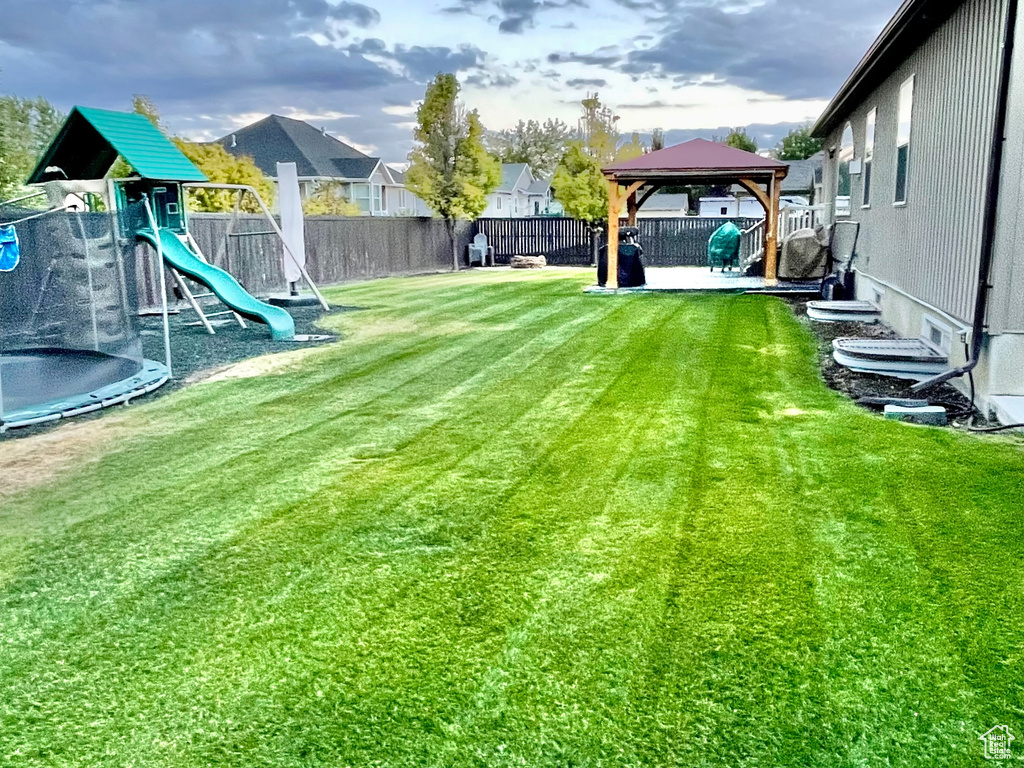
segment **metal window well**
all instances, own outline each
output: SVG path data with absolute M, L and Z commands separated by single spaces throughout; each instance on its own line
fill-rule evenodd
M 840 338 L 833 341 L 833 356 L 836 362 L 855 371 L 876 374 L 917 381 L 921 381 L 946 370 L 949 364 L 948 355 L 940 351 L 923 339 L 888 339 Z
M 807 305 L 807 314 L 809 318 L 819 322 L 853 322 L 874 323 L 879 321 L 881 316 L 878 306 L 868 301 L 810 301 Z
M 45 213 L 6 206 L 0 209 L 0 226 L 14 223 L 22 255 L 15 269 L 0 273 L 0 430 L 64 418 L 130 400 L 159 387 L 169 378 L 166 366 L 143 358 L 139 327 L 133 240 L 120 239 L 114 215 L 57 210 Z

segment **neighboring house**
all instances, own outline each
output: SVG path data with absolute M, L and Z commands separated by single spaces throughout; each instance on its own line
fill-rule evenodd
M 562 211 L 561 205 L 554 201 L 550 181 L 537 179 L 527 163 L 507 163 L 502 165 L 502 178 L 498 187 L 488 197 L 488 204 L 481 218 L 517 218 L 560 215 Z
M 250 157 L 266 176 L 276 180 L 277 162 L 294 162 L 297 167 L 302 198 L 307 200 L 323 183 L 337 183 L 339 191 L 366 214 L 376 216 L 401 215 L 426 215 L 414 212 L 422 205 L 410 205 L 409 194 L 395 177 L 395 172 L 378 158 L 371 157 L 328 134 L 326 129 L 319 129 L 305 122 L 277 115 L 270 116 L 216 140 L 232 155 Z
M 681 218 L 688 215 L 689 207 L 689 196 L 684 193 L 677 194 L 655 193 L 644 204 L 637 213 L 638 218 Z
M 884 320 L 905 337 L 922 337 L 949 355 L 951 366 L 963 366 L 969 355 L 964 345 L 978 341 L 982 350 L 974 376 L 979 406 L 1004 418 L 1024 419 L 1024 382 L 1024 253 L 1019 234 L 1024 223 L 1024 122 L 1024 46 L 1018 44 L 1009 70 L 1007 126 L 996 126 L 1003 44 L 1007 30 L 1008 0 L 906 0 L 820 118 L 812 133 L 825 140 L 824 199 L 828 221 L 854 221 L 860 224 L 856 268 L 858 297 L 879 303 Z M 1008 128 L 995 204 L 994 237 L 986 240 L 983 226 L 988 208 L 986 193 L 993 134 Z M 976 302 L 986 254 L 992 254 L 991 269 L 987 271 L 987 317 L 976 317 Z M 952 382 L 966 391 L 969 386 L 962 376 Z M 977 319 L 984 331 L 971 333 Z
M 821 201 L 822 195 L 823 172 L 825 161 L 825 152 L 821 152 L 805 160 L 788 161 L 789 171 L 781 186 L 781 193 L 783 198 L 802 198 L 806 204 L 814 205 Z
M 703 218 L 755 218 L 760 219 L 765 217 L 764 209 L 758 200 L 748 195 L 730 195 L 715 197 L 702 197 L 699 202 L 699 216 Z
M 551 180 L 535 179 L 528 189 L 529 216 L 561 216 L 565 213 L 562 205 L 555 199 Z
M 799 208 L 818 204 L 822 198 L 823 172 L 826 154 L 822 152 L 804 160 L 788 161 L 789 171 L 781 186 L 781 207 Z M 760 218 L 764 216 L 763 208 L 748 192 L 738 185 L 733 185 L 726 196 L 700 198 L 699 216 L 707 218 L 735 218 L 739 217 Z
M 405 172 L 391 166 L 387 167 L 399 189 L 394 193 L 390 193 L 389 204 L 393 211 L 393 215 L 423 217 L 430 217 L 434 214 L 428 205 L 405 187 Z

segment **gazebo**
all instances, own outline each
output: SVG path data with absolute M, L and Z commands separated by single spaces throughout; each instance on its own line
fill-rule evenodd
M 694 140 L 656 151 L 628 161 L 614 164 L 602 169 L 609 185 L 608 272 L 608 289 L 617 289 L 619 221 L 624 206 L 627 210 L 629 225 L 636 226 L 637 212 L 653 194 L 665 185 L 740 185 L 758 200 L 765 211 L 765 282 L 770 285 L 776 283 L 779 212 L 781 183 L 788 173 L 788 165 L 780 162 L 722 144 L 701 139 Z

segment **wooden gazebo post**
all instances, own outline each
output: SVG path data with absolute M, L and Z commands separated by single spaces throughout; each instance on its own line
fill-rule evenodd
M 624 189 L 620 188 L 618 179 L 613 176 L 608 176 L 608 197 L 609 201 L 608 218 L 608 245 L 607 264 L 608 270 L 606 287 L 612 290 L 618 289 L 618 265 L 619 221 L 624 204 L 628 201 L 630 208 L 630 224 L 635 225 L 637 207 L 636 198 L 636 192 L 647 183 L 643 181 L 634 182 Z
M 618 289 L 618 256 L 619 234 L 619 216 L 621 209 L 621 202 L 619 198 L 619 186 L 616 178 L 608 178 L 608 193 L 609 205 L 608 212 L 607 263 L 607 277 L 606 287 L 611 290 Z
M 628 207 L 628 220 L 631 226 L 636 225 L 638 211 L 659 188 L 669 184 L 740 184 L 758 200 L 765 212 L 765 282 L 772 286 L 777 282 L 781 183 L 788 173 L 788 166 L 777 161 L 713 142 L 697 139 L 685 143 L 605 167 L 603 172 L 608 183 L 608 270 L 606 287 L 613 290 L 618 288 L 618 259 L 619 221 L 624 205 Z M 645 186 L 647 190 L 641 195 L 636 194 Z

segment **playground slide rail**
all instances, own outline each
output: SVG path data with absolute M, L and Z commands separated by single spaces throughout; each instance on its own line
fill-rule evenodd
M 294 320 L 286 310 L 261 302 L 246 291 L 231 274 L 200 259 L 192 250 L 188 248 L 174 232 L 165 228 L 159 228 L 159 235 L 150 229 L 140 229 L 136 235 L 161 250 L 165 261 L 172 267 L 188 277 L 208 287 L 223 303 L 243 317 L 267 325 L 274 340 L 279 341 L 293 340 L 295 336 Z

